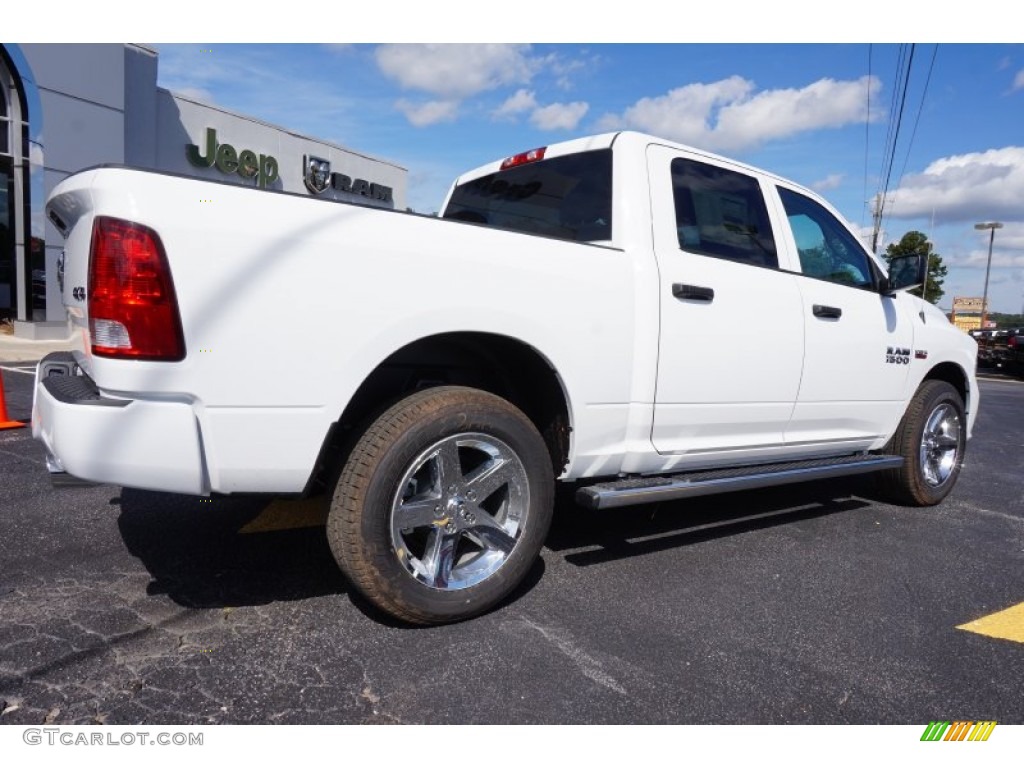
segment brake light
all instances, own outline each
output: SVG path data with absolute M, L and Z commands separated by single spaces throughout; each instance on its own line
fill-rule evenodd
M 185 350 L 180 318 L 171 273 L 158 235 L 146 226 L 101 215 L 94 220 L 89 265 L 89 312 L 93 354 L 106 357 L 148 360 L 177 361 L 184 358 Z
M 1007 346 L 1011 348 L 1016 348 L 1018 345 L 1018 337 L 1015 335 L 1013 335 L 1008 338 Z
M 546 147 L 541 147 L 506 158 L 501 164 L 500 169 L 504 170 L 518 166 L 538 161 L 543 159 L 546 151 Z

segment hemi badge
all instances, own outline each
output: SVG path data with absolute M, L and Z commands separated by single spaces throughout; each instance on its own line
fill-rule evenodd
M 927 359 L 929 353 L 925 350 L 915 350 L 915 359 Z

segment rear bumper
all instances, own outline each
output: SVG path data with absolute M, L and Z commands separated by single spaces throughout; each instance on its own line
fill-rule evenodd
M 48 466 L 53 472 L 62 469 L 70 475 L 89 481 L 191 494 L 207 494 L 199 428 L 190 403 L 168 400 L 154 401 L 116 398 L 102 395 L 96 386 L 78 367 L 69 353 L 54 353 L 44 358 L 37 368 L 32 419 L 33 436 L 44 444 L 48 453 Z

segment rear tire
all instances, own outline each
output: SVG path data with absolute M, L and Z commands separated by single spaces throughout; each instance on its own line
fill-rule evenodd
M 882 491 L 896 503 L 908 506 L 928 506 L 940 503 L 954 487 L 962 465 L 966 443 L 967 424 L 963 401 L 956 389 L 945 381 L 930 380 L 923 382 L 911 402 L 885 452 L 904 457 L 904 463 L 901 468 L 878 473 L 879 484 Z
M 418 392 L 397 403 L 376 419 L 354 446 L 338 479 L 327 523 L 328 540 L 335 559 L 352 585 L 377 607 L 399 619 L 416 624 L 436 624 L 466 619 L 493 607 L 520 584 L 537 557 L 549 529 L 553 505 L 554 480 L 550 457 L 539 433 L 526 416 L 509 402 L 482 390 L 444 386 Z

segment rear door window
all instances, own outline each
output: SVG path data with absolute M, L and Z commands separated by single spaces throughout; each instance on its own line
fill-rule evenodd
M 731 170 L 685 158 L 677 158 L 672 161 L 671 170 L 679 247 L 687 251 L 759 266 L 778 267 L 778 262 L 775 243 L 760 185 L 755 178 Z
M 487 175 L 457 186 L 442 217 L 482 224 L 533 234 L 567 239 L 582 242 L 612 240 L 612 153 L 609 149 L 567 155 L 525 164 Z

